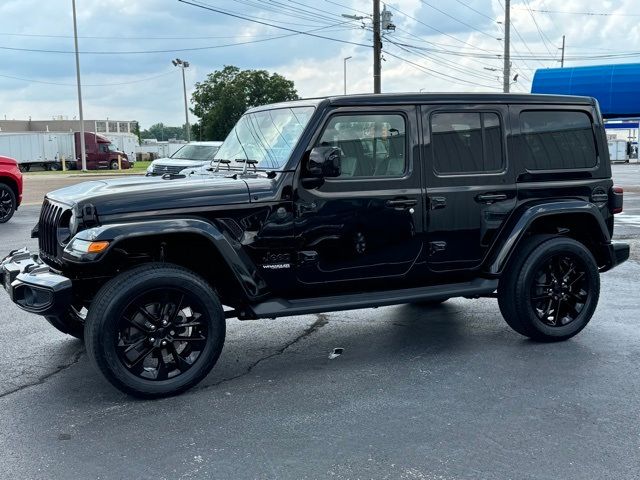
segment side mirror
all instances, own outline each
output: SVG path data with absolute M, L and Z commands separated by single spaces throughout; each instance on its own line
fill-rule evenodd
M 339 148 L 328 146 L 319 146 L 312 149 L 309 156 L 306 168 L 306 173 L 310 176 L 316 178 L 328 178 L 341 176 L 341 152 Z

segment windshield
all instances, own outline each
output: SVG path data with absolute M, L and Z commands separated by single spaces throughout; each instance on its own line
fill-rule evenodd
M 219 148 L 220 147 L 207 145 L 197 145 L 187 144 L 170 156 L 171 159 L 180 160 L 209 161 L 213 159 Z
M 112 152 L 118 152 L 119 150 L 112 144 L 108 144 L 108 150 Z
M 266 169 L 280 169 L 285 165 L 314 111 L 314 107 L 294 107 L 288 108 L 275 109 L 246 114 L 240 119 L 224 141 L 214 160 L 250 160 L 257 161 L 256 167 Z

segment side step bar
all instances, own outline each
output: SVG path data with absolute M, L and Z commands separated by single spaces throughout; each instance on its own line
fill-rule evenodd
M 237 315 L 241 319 L 248 319 L 271 318 L 336 311 L 376 307 L 415 302 L 443 299 L 453 297 L 475 297 L 491 295 L 498 287 L 498 279 L 485 279 L 479 278 L 469 282 L 378 292 L 370 292 L 323 297 L 289 300 L 278 298 L 270 299 L 252 306 L 249 310 Z

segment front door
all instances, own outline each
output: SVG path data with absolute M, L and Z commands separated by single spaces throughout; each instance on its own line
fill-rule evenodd
M 319 134 L 310 146 L 335 146 L 341 150 L 341 176 L 327 179 L 318 188 L 303 187 L 304 164 L 296 182 L 295 207 L 295 229 L 298 258 L 297 279 L 302 284 L 331 288 L 342 282 L 346 289 L 364 288 L 360 281 L 380 279 L 404 279 L 411 271 L 423 248 L 423 198 L 421 188 L 421 169 L 416 157 L 418 133 L 416 107 L 369 108 L 339 108 L 328 115 Z
M 516 205 L 516 191 L 513 168 L 509 168 L 506 145 L 506 132 L 508 128 L 508 107 L 499 105 L 473 106 L 453 106 L 422 107 L 422 122 L 424 133 L 424 161 L 427 192 L 428 226 L 427 243 L 430 270 L 439 272 L 477 268 L 481 265 L 502 225 Z

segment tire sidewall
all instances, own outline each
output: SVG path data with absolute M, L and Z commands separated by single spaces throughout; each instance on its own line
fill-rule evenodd
M 149 271 L 147 275 L 142 275 L 134 277 L 111 295 L 105 307 L 96 312 L 89 308 L 85 336 L 92 335 L 92 356 L 100 369 L 110 382 L 122 390 L 141 397 L 153 397 L 177 394 L 189 388 L 206 376 L 218 359 L 224 343 L 225 329 L 225 321 L 222 308 L 213 290 L 201 280 L 197 282 L 197 277 L 182 269 L 172 268 L 169 275 L 159 269 Z M 147 291 L 164 287 L 175 288 L 197 294 L 207 312 L 207 343 L 192 367 L 186 372 L 167 380 L 157 381 L 140 378 L 128 371 L 121 361 L 116 350 L 116 341 L 119 321 L 123 312 L 134 299 Z M 111 281 L 118 281 L 118 276 Z
M 11 212 L 7 217 L 0 219 L 0 224 L 8 222 L 13 216 L 16 210 L 16 204 L 17 202 L 14 191 L 7 185 L 3 183 L 0 183 L 0 191 L 4 191 L 8 192 L 11 200 Z
M 520 277 L 522 281 L 517 282 L 515 295 L 517 299 L 516 308 L 517 314 L 527 319 L 527 324 L 534 329 L 537 334 L 549 339 L 563 340 L 576 334 L 584 328 L 590 320 L 597 306 L 599 294 L 599 275 L 596 263 L 590 252 L 581 244 L 571 239 L 559 238 L 543 243 L 533 251 L 520 270 Z M 554 327 L 546 324 L 540 320 L 531 304 L 530 295 L 532 284 L 535 280 L 535 275 L 540 267 L 553 256 L 560 254 L 567 254 L 582 262 L 584 268 L 589 281 L 589 291 L 585 305 L 576 319 L 564 326 Z

